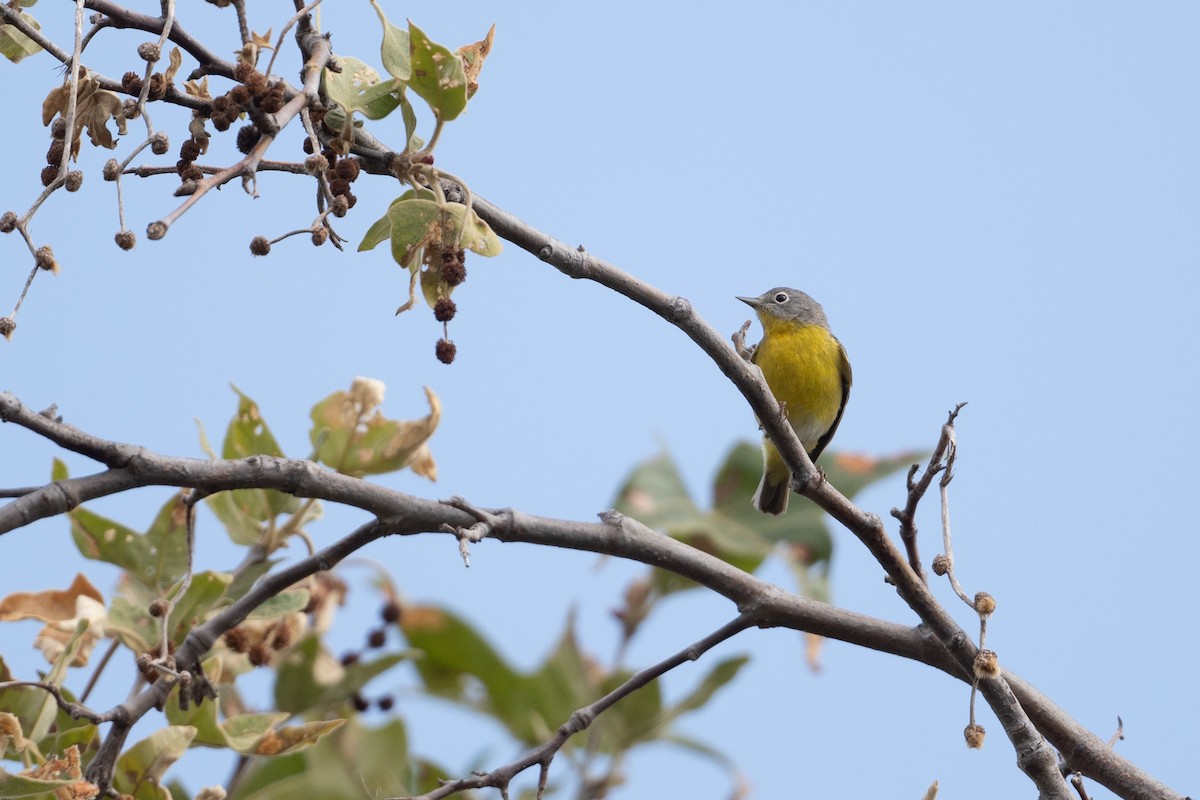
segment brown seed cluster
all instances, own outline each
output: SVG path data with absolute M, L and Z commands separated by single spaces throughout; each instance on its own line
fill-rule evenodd
M 237 133 L 236 144 L 238 150 L 244 154 L 249 154 L 253 148 L 259 141 L 261 137 L 259 129 L 254 124 L 249 124 L 240 128 Z
M 149 89 L 147 93 L 147 100 L 154 101 L 163 99 L 171 85 L 162 73 L 156 72 L 150 76 Z M 140 75 L 132 71 L 127 71 L 122 77 L 121 81 L 122 89 L 127 93 L 134 96 L 139 96 L 143 88 L 144 82 Z
M 442 277 L 450 287 L 458 286 L 466 280 L 465 251 L 461 248 L 449 248 L 441 251 L 440 256 L 442 263 Z
M 200 154 L 200 145 L 193 139 L 189 138 L 182 143 L 179 153 L 179 159 L 176 165 L 177 172 L 183 181 L 199 181 L 203 179 L 203 171 L 195 163 Z
M 330 192 L 333 196 L 335 204 L 340 197 L 344 199 L 347 209 L 351 208 L 357 203 L 357 197 L 351 192 L 351 185 L 358 177 L 361 172 L 361 166 L 357 158 L 351 157 L 339 157 L 332 149 L 326 149 L 321 152 L 328 162 L 328 176 Z
M 456 345 L 451 341 L 445 338 L 440 338 L 435 345 L 435 354 L 438 360 L 445 364 L 450 364 L 454 361 L 457 350 Z
M 265 113 L 272 114 L 281 110 L 285 101 L 285 85 L 283 81 L 268 82 L 267 77 L 248 62 L 239 62 L 234 71 L 234 78 L 241 83 L 227 93 L 212 99 L 210 118 L 214 128 L 220 132 L 228 130 L 243 114 L 253 108 Z M 247 152 L 258 139 L 257 128 L 252 140 L 243 152 Z M 243 148 L 243 139 L 239 133 L 239 149 Z
M 46 166 L 42 168 L 40 175 L 42 186 L 48 186 L 57 179 L 65 150 L 65 143 L 63 137 L 53 136 L 46 154 Z M 78 181 L 82 183 L 82 173 L 79 173 Z

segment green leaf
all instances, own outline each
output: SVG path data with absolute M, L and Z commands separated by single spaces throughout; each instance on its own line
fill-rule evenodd
M 528 709 L 518 710 L 519 718 L 508 721 L 509 730 L 517 730 L 529 725 L 529 738 L 523 739 L 528 745 L 541 740 L 549 735 L 577 709 L 596 699 L 602 692 L 592 677 L 591 668 L 579 647 L 574 632 L 574 620 L 571 614 L 555 648 L 538 670 L 523 678 L 528 698 Z M 531 713 L 534 709 L 538 712 L 536 718 Z
M 370 226 L 358 248 L 359 252 L 374 249 L 377 245 L 391 237 L 391 230 L 392 224 L 389 215 L 386 211 L 383 216 Z M 420 199 L 434 201 L 436 197 L 432 191 L 424 188 L 417 190 L 409 189 L 389 204 L 389 210 L 399 203 L 414 199 Z
M 771 550 L 771 545 L 751 526 L 718 510 L 707 512 L 700 510 L 691 498 L 673 461 L 668 455 L 662 454 L 636 467 L 620 490 L 614 506 L 617 510 L 690 545 L 713 555 L 747 572 L 755 571 Z M 694 587 L 694 583 L 668 572 L 655 571 L 655 586 L 662 594 Z
M 426 387 L 425 392 L 431 410 L 427 416 L 414 420 L 395 420 L 385 417 L 377 407 L 366 408 L 351 392 L 341 391 L 335 392 L 314 406 L 310 415 L 313 423 L 309 436 L 315 448 L 314 458 L 341 473 L 357 477 L 396 471 L 410 466 L 417 474 L 436 479 L 436 468 L 426 443 L 440 423 L 441 407 L 438 396 Z
M 398 92 L 403 86 L 396 81 L 389 80 L 364 88 L 357 99 L 357 104 L 354 110 L 361 111 L 368 119 L 377 120 L 385 118 L 400 105 L 402 97 Z
M 220 605 L 226 606 L 240 599 L 254 584 L 260 578 L 268 572 L 275 564 L 279 563 L 280 559 L 265 559 L 240 569 L 233 581 L 226 589 Z
M 466 223 L 462 225 L 464 232 L 461 241 L 462 246 L 480 255 L 491 257 L 498 255 L 503 251 L 502 242 L 486 222 L 479 218 L 474 209 L 471 209 L 469 214 L 466 218 Z M 462 224 L 463 214 L 459 214 L 459 223 Z M 451 205 L 456 206 L 461 205 L 456 203 Z
M 365 728 L 355 718 L 305 751 L 268 759 L 254 759 L 230 800 L 293 800 L 297 797 L 309 797 L 324 800 L 361 800 L 366 797 L 411 796 L 432 791 L 438 787 L 438 780 L 453 773 L 409 756 L 406 731 L 401 721 L 393 720 L 377 728 Z
M 446 610 L 431 606 L 406 607 L 400 621 L 400 625 L 410 645 L 421 651 L 422 657 L 414 662 L 428 692 L 488 713 L 506 725 L 514 736 L 524 742 L 531 741 L 545 724 L 533 725 L 525 695 L 525 681 L 486 640 L 466 622 Z M 468 690 L 475 680 L 482 686 L 485 695 L 480 699 Z
M 619 491 L 615 509 L 638 520 L 649 527 L 664 530 L 695 524 L 701 517 L 701 512 L 690 496 L 677 467 L 672 459 L 665 453 L 636 466 Z
M 829 558 L 832 551 L 832 542 L 823 511 L 809 500 L 794 496 L 785 513 L 777 516 L 764 514 L 753 507 L 751 499 L 762 474 L 763 459 L 761 448 L 746 441 L 735 445 L 720 468 L 714 484 L 713 508 L 733 523 L 754 530 L 758 535 L 771 542 L 800 543 L 811 549 L 817 559 Z
M 150 589 L 164 589 L 179 579 L 186 570 L 188 559 L 183 498 L 177 493 L 164 505 L 146 533 L 140 534 L 125 526 L 80 507 L 69 512 L 72 535 L 79 550 L 85 557 L 114 564 L 127 571 L 134 578 Z
M 310 598 L 310 592 L 306 589 L 295 589 L 282 592 L 269 598 L 248 614 L 247 619 L 272 619 L 288 615 L 302 610 L 308 605 Z
M 320 637 L 311 632 L 293 646 L 277 665 L 274 689 L 274 707 L 290 714 L 301 714 L 314 706 L 325 687 L 318 682 L 316 675 L 318 658 L 322 658 L 331 664 L 334 658 L 325 650 Z
M 223 525 L 234 543 L 246 546 L 262 543 L 275 517 L 305 509 L 304 519 L 293 521 L 292 530 L 298 530 L 309 520 L 319 518 L 322 512 L 319 503 L 303 503 L 293 496 L 276 490 L 239 489 L 210 495 L 204 500 Z M 239 398 L 237 411 L 227 427 L 221 457 L 228 459 L 238 459 L 258 455 L 284 457 L 283 452 L 261 414 L 256 402 L 236 387 L 232 387 Z
M 382 80 L 376 70 L 360 60 L 352 57 L 342 57 L 338 59 L 342 68 L 340 73 L 327 69 L 323 71 L 322 81 L 327 95 L 349 112 L 358 111 L 371 119 L 380 119 L 387 116 L 399 103 L 398 93 L 402 91 L 404 84 L 394 79 Z
M 113 597 L 109 609 L 108 617 L 105 622 L 106 633 L 115 635 L 127 647 L 135 653 L 144 652 L 159 641 L 159 622 L 149 615 L 146 605 L 142 603 L 136 603 L 125 597 L 117 595 Z
M 56 773 L 56 777 L 41 779 L 12 774 L 0 768 L 0 796 L 6 800 L 53 800 L 57 796 L 55 790 L 60 787 L 68 787 L 79 782 L 83 775 L 71 774 L 64 770 Z
M 467 79 L 461 57 L 447 48 L 432 41 L 409 20 L 409 29 L 411 64 L 412 75 L 408 82 L 414 92 L 424 99 L 439 118 L 444 121 L 454 120 L 465 108 L 467 103 Z
M 684 714 L 702 708 L 720 689 L 729 684 L 749 661 L 748 656 L 734 656 L 720 661 L 709 670 L 695 689 L 667 711 L 667 720 L 673 720 Z
M 420 263 L 421 250 L 427 245 L 442 240 L 448 223 L 448 214 L 434 201 L 415 198 L 404 202 L 393 204 L 388 210 L 390 229 L 392 257 L 398 265 L 411 269 Z
M 828 564 L 833 552 L 833 541 L 824 512 L 810 501 L 796 496 L 782 516 L 765 515 L 755 509 L 750 501 L 763 472 L 760 447 L 748 442 L 736 443 L 720 467 L 713 486 L 713 511 L 703 512 L 692 501 L 672 460 L 664 455 L 637 466 L 621 488 L 614 508 L 747 571 L 755 571 L 769 553 L 778 553 L 789 563 L 805 596 L 826 601 L 829 597 Z M 829 453 L 821 460 L 828 480 L 850 498 L 866 487 L 928 454 L 909 452 L 886 458 L 875 458 L 853 454 Z M 655 589 L 664 594 L 695 585 L 667 572 L 655 571 Z
M 17 63 L 28 56 L 38 53 L 42 50 L 41 46 L 14 26 L 9 24 L 0 25 L 0 54 L 7 58 L 13 63 Z M 19 16 L 35 30 L 40 30 L 40 24 L 30 15 L 21 11 Z
M 607 753 L 618 753 L 629 749 L 640 742 L 654 740 L 661 725 L 663 709 L 661 683 L 654 681 L 623 698 L 598 719 L 596 723 L 601 739 L 601 749 Z M 602 693 L 613 691 L 630 678 L 633 674 L 627 670 L 608 675 L 602 687 Z
M 383 30 L 383 34 L 381 46 L 381 58 L 384 67 L 393 78 L 406 82 L 411 78 L 412 68 L 410 56 L 410 40 L 408 32 L 389 22 L 385 16 L 382 9 L 376 0 L 370 0 L 380 20 Z
M 217 603 L 232 580 L 232 575 L 211 571 L 193 574 L 192 580 L 184 594 L 176 600 L 170 614 L 168 628 L 172 645 L 180 645 L 192 629 L 207 619 L 208 615 L 217 607 Z
M 118 758 L 114 775 L 114 788 L 119 792 L 129 794 L 138 800 L 171 800 L 169 792 L 160 783 L 163 774 L 186 750 L 198 731 L 194 727 L 184 725 L 168 727 L 158 730 L 132 747 Z

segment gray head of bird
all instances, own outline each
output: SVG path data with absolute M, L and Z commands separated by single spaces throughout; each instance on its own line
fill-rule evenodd
M 803 324 L 818 325 L 828 328 L 827 318 L 820 304 L 803 291 L 786 287 L 776 287 L 756 297 L 739 296 L 738 299 L 756 309 L 760 315 L 767 315 L 784 320 L 794 320 Z

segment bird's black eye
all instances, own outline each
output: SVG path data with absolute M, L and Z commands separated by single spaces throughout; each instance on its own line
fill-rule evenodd
M 774 301 L 779 304 L 782 304 L 787 302 L 789 298 L 788 294 L 783 292 L 779 292 L 774 295 Z

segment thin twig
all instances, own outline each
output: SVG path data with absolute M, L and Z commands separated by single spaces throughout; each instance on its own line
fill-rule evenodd
M 95 668 L 92 672 L 79 698 L 79 703 L 85 703 L 93 690 L 98 680 L 121 643 L 120 639 L 114 637 Z
M 283 40 L 289 30 L 306 15 L 312 12 L 323 0 L 314 0 L 312 2 L 297 11 L 295 15 L 287 21 L 281 30 L 264 73 L 268 78 L 271 74 L 275 60 L 283 45 Z
M 591 704 L 576 710 L 558 730 L 554 737 L 512 762 L 482 774 L 477 773 L 471 777 L 443 782 L 438 788 L 420 795 L 396 800 L 438 800 L 466 790 L 480 788 L 497 788 L 506 793 L 513 778 L 536 764 L 539 768 L 537 798 L 542 798 L 545 789 L 549 767 L 554 757 L 572 736 L 588 728 L 599 715 L 623 698 L 687 661 L 694 661 L 714 646 L 759 623 L 753 613 L 743 613 L 712 633 L 658 663 L 636 673 L 618 687 Z
M 944 469 L 944 463 L 953 433 L 953 422 L 965 403 L 959 403 L 949 414 L 947 422 L 943 424 L 939 441 L 930 457 L 924 473 L 919 480 L 914 480 L 919 468 L 915 463 L 908 474 L 906 504 L 903 510 L 895 508 L 891 509 L 891 515 L 900 521 L 900 536 L 906 550 L 909 565 L 922 581 L 928 583 L 917 545 L 917 529 L 915 518 L 917 508 L 932 482 L 933 477 Z
M 74 702 L 66 698 L 59 686 L 49 682 L 13 680 L 0 682 L 0 691 L 11 688 L 22 687 L 31 687 L 41 689 L 53 696 L 59 708 L 74 719 L 85 719 L 97 725 L 112 720 L 111 715 L 97 712 L 79 703 Z

